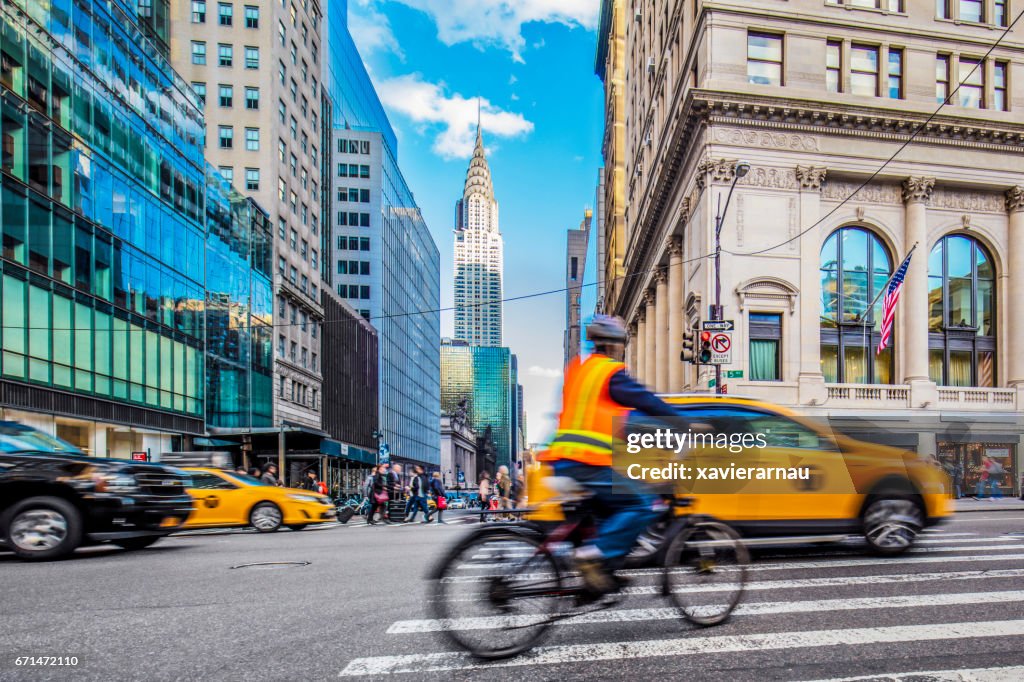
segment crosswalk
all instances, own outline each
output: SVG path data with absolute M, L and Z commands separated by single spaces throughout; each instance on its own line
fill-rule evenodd
M 802 671 L 775 679 L 837 679 L 820 671 L 871 672 L 841 679 L 882 682 L 903 680 L 1003 682 L 1024 680 L 1023 657 L 998 665 L 1000 653 L 1024 651 L 1024 547 L 1020 537 L 936 530 L 927 532 L 910 552 L 898 558 L 884 558 L 838 550 L 815 554 L 764 555 L 752 566 L 744 600 L 727 623 L 707 630 L 687 626 L 662 598 L 658 571 L 649 568 L 626 571 L 632 579 L 627 598 L 614 609 L 590 612 L 557 621 L 542 645 L 518 657 L 488 663 L 457 650 L 443 637 L 446 631 L 496 632 L 531 624 L 550 614 L 539 613 L 457 617 L 449 619 L 409 618 L 382 624 L 379 652 L 344 663 L 339 677 L 413 676 L 425 679 L 452 679 L 461 672 L 474 679 L 503 679 L 512 674 L 530 679 L 578 678 L 606 679 L 701 678 L 712 655 L 715 670 L 756 671 L 768 661 L 775 667 Z M 968 639 L 971 653 L 961 669 L 949 652 Z M 914 668 L 914 659 L 954 664 Z M 856 668 L 868 651 L 871 667 Z M 480 580 L 473 575 L 457 577 L 457 581 Z M 739 671 L 733 679 L 748 679 Z

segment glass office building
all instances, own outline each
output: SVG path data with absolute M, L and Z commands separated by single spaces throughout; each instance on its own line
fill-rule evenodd
M 15 0 L 0 5 L 0 215 L 3 227 L 0 260 L 0 351 L 0 411 L 4 418 L 27 422 L 66 438 L 94 455 L 126 457 L 140 449 L 152 455 L 186 445 L 181 436 L 205 433 L 206 367 L 206 255 L 225 250 L 214 242 L 207 251 L 206 224 L 226 195 L 215 191 L 207 201 L 207 172 L 203 154 L 203 117 L 194 93 L 170 67 L 162 45 L 148 39 L 135 3 L 122 0 Z M 254 313 L 269 322 L 270 311 Z
M 519 404 L 516 377 L 516 359 L 507 347 L 492 347 L 472 346 L 463 341 L 445 339 L 441 346 L 441 408 L 444 414 L 456 414 L 464 400 L 468 423 L 480 435 L 490 426 L 497 453 L 496 464 L 509 466 L 511 471 L 518 456 Z
M 440 315 L 437 310 L 440 306 L 440 254 L 399 166 L 396 137 L 347 28 L 347 2 L 333 0 L 325 5 L 323 83 L 333 102 L 334 144 L 332 148 L 333 210 L 329 212 L 333 241 L 331 252 L 335 290 L 356 309 L 361 311 L 379 331 L 380 428 L 393 456 L 435 465 L 440 463 L 440 367 L 439 363 Z M 355 205 L 340 201 L 340 187 L 357 190 Z M 350 259 L 358 259 L 361 270 L 353 276 Z M 359 255 L 352 254 L 352 243 L 359 243 Z M 346 274 L 337 269 L 339 261 L 345 261 Z M 357 141 L 357 151 L 353 151 L 351 141 Z
M 267 213 L 252 200 L 240 194 L 211 167 L 207 176 L 206 308 L 207 332 L 207 425 L 216 428 L 242 429 L 273 426 L 273 341 L 272 234 Z

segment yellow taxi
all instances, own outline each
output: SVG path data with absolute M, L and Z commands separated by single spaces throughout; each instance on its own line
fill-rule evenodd
M 251 476 L 215 468 L 199 467 L 182 467 L 191 476 L 192 484 L 188 491 L 195 501 L 194 510 L 185 523 L 184 528 L 199 528 L 241 526 L 251 526 L 261 532 L 273 532 L 284 526 L 298 531 L 311 524 L 323 523 L 336 520 L 336 507 L 328 497 L 308 490 L 270 486 Z
M 728 523 L 746 537 L 799 538 L 862 534 L 872 551 L 895 556 L 910 547 L 921 529 L 948 519 L 952 512 L 948 477 L 934 460 L 904 450 L 855 440 L 783 407 L 755 399 L 707 394 L 664 397 L 679 407 L 680 421 L 667 425 L 677 432 L 683 428 L 691 433 L 750 434 L 745 446 L 733 447 L 700 439 L 691 442 L 673 470 L 663 468 L 659 474 L 636 467 L 626 472 L 632 456 L 617 446 L 614 459 L 617 471 L 653 483 L 664 483 L 663 474 L 675 474 L 667 490 L 692 500 L 687 512 L 711 516 Z M 542 481 L 551 471 L 545 466 L 532 471 L 528 484 L 534 520 L 552 520 L 558 517 L 558 510 L 543 501 L 551 495 Z M 659 422 L 633 413 L 627 418 L 626 433 L 654 432 Z M 665 449 L 661 461 L 671 461 L 674 450 Z M 696 480 L 698 469 L 716 478 Z M 680 464 L 688 465 L 689 471 L 680 476 Z M 758 472 L 783 472 L 777 477 Z

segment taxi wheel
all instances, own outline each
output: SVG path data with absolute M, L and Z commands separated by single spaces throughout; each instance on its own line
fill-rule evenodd
M 869 499 L 865 506 L 862 518 L 865 540 L 875 553 L 886 556 L 893 556 L 903 553 L 911 546 L 924 525 L 923 513 L 919 504 L 914 498 L 907 496 L 886 496 L 878 495 Z
M 275 532 L 281 527 L 283 519 L 282 513 L 280 509 L 276 504 L 269 502 L 261 502 L 254 506 L 250 513 L 250 524 L 259 532 L 264 533 Z

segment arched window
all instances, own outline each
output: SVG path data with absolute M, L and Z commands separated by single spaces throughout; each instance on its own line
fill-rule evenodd
M 991 256 L 977 240 L 965 235 L 949 235 L 940 240 L 932 250 L 929 259 L 929 377 L 939 385 L 991 387 L 995 385 L 995 268 Z
M 864 228 L 853 226 L 839 229 L 827 238 L 821 252 L 822 311 L 820 320 L 821 366 L 826 382 L 855 383 L 890 383 L 893 371 L 892 339 L 881 355 L 875 353 L 880 337 L 881 309 L 882 303 L 880 294 L 892 273 L 892 261 L 882 241 L 872 232 Z M 873 300 L 875 305 L 868 309 Z

